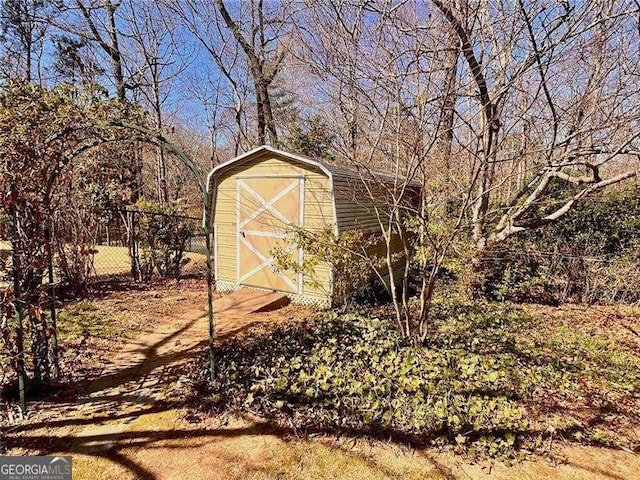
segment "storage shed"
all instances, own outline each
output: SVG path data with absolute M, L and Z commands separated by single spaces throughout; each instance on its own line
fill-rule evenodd
M 287 245 L 287 233 L 294 226 L 303 228 L 307 231 L 319 231 L 331 226 L 337 234 L 349 229 L 380 230 L 374 206 L 355 191 L 362 182 L 358 172 L 332 166 L 306 156 L 278 150 L 269 146 L 262 146 L 215 167 L 208 176 L 208 186 L 212 201 L 211 210 L 214 235 L 214 264 L 217 289 L 223 291 L 246 287 L 285 292 L 296 302 L 330 304 L 333 288 L 331 266 L 322 264 L 314 270 L 314 279 L 306 279 L 299 273 L 278 270 L 274 265 L 275 260 L 272 252 L 276 246 L 284 249 L 302 261 L 305 252 L 293 245 Z

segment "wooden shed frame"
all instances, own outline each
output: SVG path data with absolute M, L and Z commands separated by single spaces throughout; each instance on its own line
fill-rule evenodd
M 371 218 L 371 214 L 348 200 L 347 194 L 353 191 L 354 182 L 363 183 L 359 172 L 325 164 L 315 159 L 302 155 L 279 150 L 270 146 L 263 145 L 217 166 L 207 176 L 207 186 L 211 201 L 211 225 L 213 225 L 215 274 L 216 286 L 219 291 L 228 291 L 243 287 L 282 291 L 287 293 L 293 301 L 324 305 L 331 304 L 334 287 L 333 270 L 327 265 L 325 271 L 319 273 L 323 287 L 322 291 L 308 287 L 301 273 L 297 274 L 297 283 L 294 287 L 292 278 L 272 269 L 272 275 L 278 275 L 286 281 L 280 288 L 273 286 L 277 279 L 266 286 L 266 280 L 257 285 L 250 281 L 252 270 L 241 272 L 242 251 L 249 251 L 264 262 L 253 269 L 260 273 L 272 264 L 264 252 L 252 245 L 250 239 L 256 240 L 260 237 L 279 237 L 273 233 L 242 230 L 245 225 L 268 210 L 282 219 L 294 223 L 294 211 L 288 212 L 289 216 L 281 214 L 273 205 L 295 190 L 296 180 L 300 191 L 297 195 L 298 209 L 297 227 L 313 229 L 324 228 L 332 224 L 335 235 L 340 235 L 343 230 L 358 228 L 376 230 L 376 223 Z M 315 220 L 315 224 L 309 224 L 306 217 L 309 211 L 307 186 L 327 194 L 323 205 L 331 204 L 331 212 L 323 212 L 323 206 L 318 207 L 322 220 Z M 240 197 L 247 192 L 258 200 L 257 209 L 250 215 L 242 216 L 244 203 Z M 266 193 L 272 193 L 276 186 L 282 187 L 274 197 L 268 198 L 253 190 L 256 186 L 265 185 L 268 179 L 279 183 Z M 376 176 L 390 182 L 394 180 L 392 175 L 376 172 Z M 300 248 L 298 261 L 302 261 L 304 253 Z M 339 213 L 339 205 L 350 214 Z M 218 221 L 217 212 L 223 218 L 227 221 Z M 271 162 L 273 166 L 259 164 Z M 324 177 L 327 182 L 321 182 L 320 177 Z M 288 165 L 291 171 L 284 172 Z M 221 249 L 227 252 L 221 256 Z M 265 278 L 269 273 L 261 273 Z

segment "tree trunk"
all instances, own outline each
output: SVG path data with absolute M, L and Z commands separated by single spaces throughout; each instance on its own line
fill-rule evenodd
M 267 134 L 272 145 L 277 147 L 277 131 L 273 114 L 270 95 L 268 89 L 278 70 L 279 62 L 282 58 L 278 58 L 273 66 L 273 72 L 267 74 L 265 67 L 266 60 L 264 51 L 267 44 L 265 38 L 264 31 L 265 21 L 263 11 L 263 4 L 261 0 L 256 4 L 252 3 L 252 20 L 257 13 L 258 25 L 252 25 L 249 39 L 244 36 L 239 25 L 231 16 L 223 0 L 215 0 L 216 5 L 227 27 L 232 33 L 246 55 L 248 59 L 255 89 L 256 99 L 257 127 L 258 141 L 261 145 L 266 143 Z
M 126 101 L 126 96 L 124 78 L 121 54 L 119 48 L 118 30 L 115 20 L 115 12 L 118 6 L 111 3 L 111 0 L 105 0 L 105 5 L 108 15 L 109 28 L 108 32 L 111 43 L 108 49 L 108 52 L 111 60 L 114 79 L 118 99 L 122 101 Z
M 445 92 L 442 106 L 440 128 L 438 143 L 439 151 L 442 156 L 444 171 L 444 177 L 442 187 L 445 193 L 444 206 L 444 214 L 447 215 L 449 211 L 451 203 L 451 199 L 449 195 L 451 191 L 451 171 L 452 169 L 451 160 L 453 141 L 454 136 L 453 132 L 455 113 L 455 107 L 457 99 L 456 86 L 459 51 L 457 47 L 448 51 L 445 60 L 445 66 L 446 70 L 445 79 Z
M 259 85 L 259 84 L 256 80 L 255 84 L 256 92 L 256 107 L 257 119 L 258 139 L 258 143 L 261 145 L 265 144 L 266 134 L 266 123 L 264 107 L 265 102 L 264 95 L 263 91 Z
M 156 148 L 156 193 L 158 201 L 163 204 L 167 203 L 169 199 L 168 189 L 166 175 L 166 161 L 163 146 L 159 145 Z M 156 123 L 156 127 L 159 133 L 162 133 L 163 127 L 163 119 L 161 107 L 161 102 L 159 90 L 159 86 L 154 80 L 154 95 Z
M 271 99 L 268 90 L 268 83 L 265 79 L 260 82 L 260 89 L 263 90 L 262 97 L 264 119 L 264 123 L 266 128 L 269 139 L 269 143 L 273 146 L 277 146 L 278 137 L 272 110 Z
M 164 151 L 161 146 L 157 146 L 156 155 L 156 192 L 157 198 L 160 203 L 164 204 L 168 203 L 168 199 L 169 199 L 167 182 L 166 177 L 166 163 Z

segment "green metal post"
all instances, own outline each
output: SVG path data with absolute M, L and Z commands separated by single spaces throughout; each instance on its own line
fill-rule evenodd
M 212 277 L 211 246 L 210 201 L 211 198 L 205 187 L 205 192 L 203 196 L 204 202 L 204 227 L 206 251 L 206 271 L 208 319 L 209 325 L 209 352 L 210 374 L 210 382 L 213 383 L 216 377 L 215 366 L 215 347 L 214 343 L 215 337 L 214 311 L 213 300 Z
M 57 324 L 57 319 L 55 301 L 55 290 L 53 268 L 53 258 L 51 242 L 51 229 L 49 225 L 45 229 L 45 236 L 47 253 L 48 269 L 48 287 L 49 303 L 51 322 L 53 332 L 51 340 L 52 344 L 53 368 L 53 374 L 55 379 L 59 379 L 60 373 L 58 349 Z
M 17 333 L 17 367 L 19 395 L 19 407 L 24 415 L 26 412 L 25 381 L 24 350 L 23 330 L 22 319 L 22 309 L 20 297 L 20 288 L 19 265 L 20 260 L 18 251 L 19 245 L 17 240 L 18 228 L 18 221 L 15 209 L 11 211 L 13 235 L 12 242 L 12 262 L 13 272 L 14 302 L 15 318 Z

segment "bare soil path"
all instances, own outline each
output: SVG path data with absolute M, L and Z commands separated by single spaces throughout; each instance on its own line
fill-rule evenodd
M 106 366 L 99 377 L 94 381 L 73 401 L 63 401 L 44 409 L 24 424 L 22 428 L 12 429 L 8 439 L 14 453 L 73 454 L 77 478 L 184 478 L 185 470 L 174 459 L 168 462 L 174 467 L 163 473 L 150 471 L 121 455 L 120 450 L 146 445 L 153 451 L 155 441 L 186 440 L 190 438 L 217 437 L 217 431 L 205 431 L 184 420 L 175 400 L 181 393 L 181 366 L 192 359 L 208 340 L 208 324 L 203 293 L 186 292 L 181 298 L 172 298 L 170 303 L 177 303 L 178 308 L 162 309 L 151 330 L 127 342 L 113 357 L 102 359 Z M 247 315 L 246 308 L 225 301 L 225 297 L 216 299 L 216 337 L 222 339 L 261 325 L 275 324 L 292 318 L 298 307 L 288 307 L 279 311 Z M 93 466 L 96 460 L 108 459 L 105 472 L 98 475 Z M 163 292 L 153 296 L 162 304 Z M 200 473 L 192 478 L 211 478 Z M 148 459 L 151 464 L 158 464 L 158 460 Z M 202 465 L 190 465 L 196 469 L 202 469 Z M 181 423 L 184 428 L 178 428 L 176 423 Z
M 277 431 L 258 420 L 197 416 L 181 406 L 180 397 L 184 363 L 193 359 L 197 351 L 206 345 L 208 328 L 203 292 L 185 292 L 172 296 L 163 291 L 152 296 L 157 304 L 171 305 L 158 309 L 152 328 L 146 325 L 139 336 L 124 343 L 118 352 L 103 359 L 106 368 L 77 398 L 52 404 L 9 435 L 11 454 L 66 454 L 74 457 L 74 479 L 334 479 L 439 479 L 443 478 L 478 479 L 632 479 L 640 477 L 640 457 L 630 453 L 590 447 L 566 447 L 560 453 L 566 458 L 562 465 L 552 465 L 549 461 L 522 462 L 510 467 L 494 462 L 472 464 L 453 455 L 429 451 L 419 451 L 396 445 L 345 438 L 338 439 L 330 437 L 298 438 Z M 292 305 L 276 311 L 246 315 L 217 301 L 217 338 L 241 334 L 302 318 L 310 313 Z M 122 304 L 135 311 L 135 294 Z

